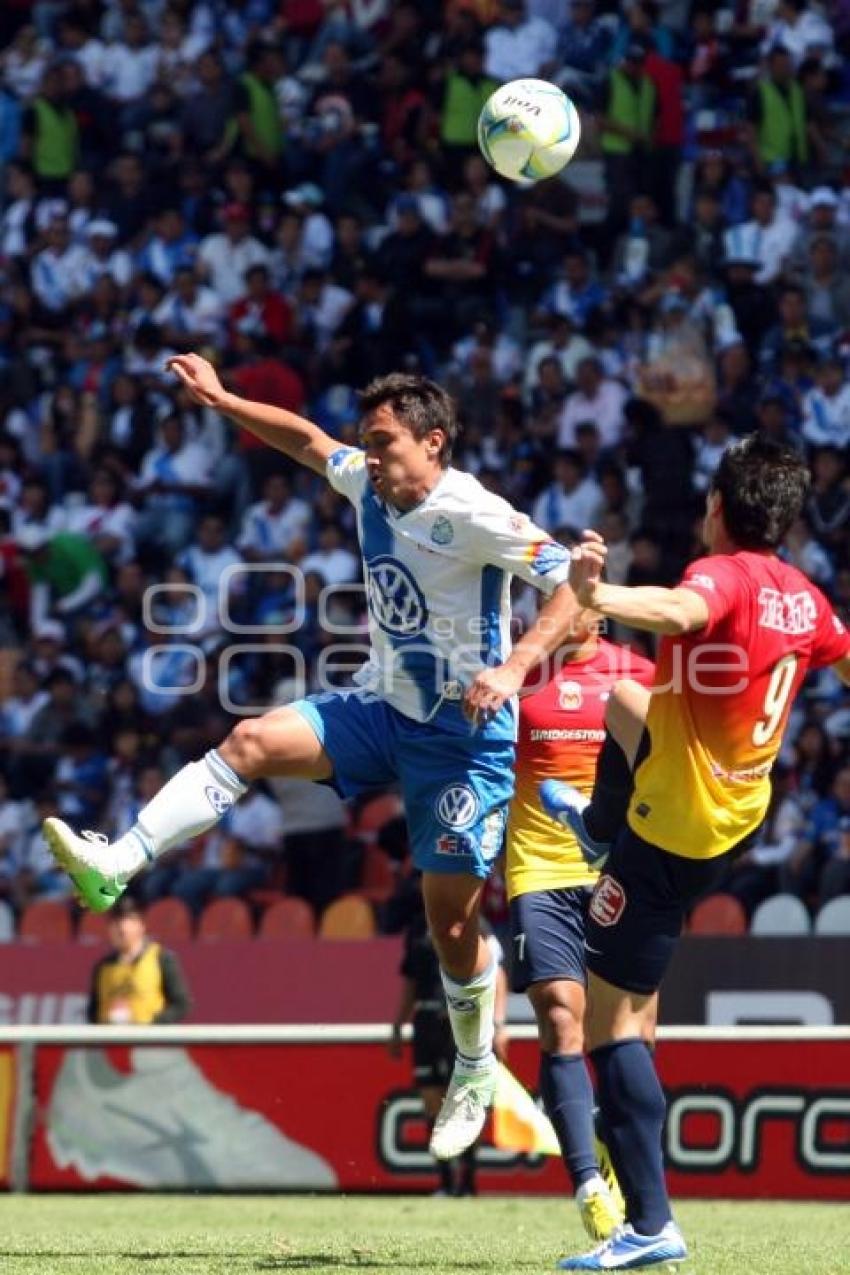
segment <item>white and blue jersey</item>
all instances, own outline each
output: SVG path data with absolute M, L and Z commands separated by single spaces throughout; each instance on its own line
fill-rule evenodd
M 469 733 L 470 726 L 461 709 L 461 696 L 482 667 L 500 665 L 510 652 L 510 583 L 513 573 L 549 595 L 568 576 L 569 556 L 566 550 L 471 475 L 449 468 L 421 504 L 402 514 L 383 503 L 368 480 L 364 452 L 344 447 L 332 455 L 327 466 L 328 481 L 355 506 L 369 609 L 371 659 L 358 680 L 407 717 L 454 732 Z M 482 732 L 488 738 L 515 738 L 514 707 L 509 703 Z
M 514 573 L 548 595 L 568 578 L 569 552 L 470 475 L 448 468 L 423 502 L 404 514 L 387 507 L 369 483 L 363 451 L 342 447 L 328 459 L 327 478 L 355 506 L 368 602 L 371 649 L 370 659 L 358 675 L 360 690 L 311 696 L 293 706 L 310 722 L 334 766 L 334 780 L 344 796 L 401 782 L 415 861 L 422 870 L 487 875 L 501 848 L 506 807 L 513 791 L 515 714 L 512 702 L 475 731 L 462 711 L 462 696 L 481 668 L 502 664 L 510 650 L 510 581 Z

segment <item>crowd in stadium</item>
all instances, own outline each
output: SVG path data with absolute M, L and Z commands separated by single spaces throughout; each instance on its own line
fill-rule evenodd
M 807 509 L 782 550 L 850 616 L 850 9 L 845 3 L 532 0 L 5 0 L 0 15 L 0 785 L 0 893 L 16 908 L 70 889 L 45 852 L 38 826 L 49 813 L 119 836 L 167 775 L 220 739 L 235 714 L 346 682 L 363 653 L 366 624 L 350 506 L 318 479 L 188 400 L 164 365 L 172 352 L 206 352 L 236 392 L 305 413 L 343 442 L 356 442 L 357 388 L 390 369 L 422 370 L 452 388 L 464 427 L 456 462 L 556 535 L 591 525 L 604 533 L 614 582 L 671 584 L 699 548 L 700 507 L 725 442 L 755 429 L 806 452 L 814 477 Z M 793 711 L 764 831 L 727 883 L 749 910 L 780 887 L 815 907 L 850 888 L 850 708 L 835 677 L 813 677 Z M 340 889 L 352 884 L 345 817 L 329 789 L 308 799 L 284 785 L 249 796 L 220 827 L 145 878 L 147 900 L 175 892 L 197 910 L 207 899 L 283 883 L 327 904 L 329 852 L 336 845 Z M 533 75 L 559 82 L 583 110 L 584 143 L 566 177 L 523 189 L 496 180 L 476 149 L 479 107 L 501 81 Z

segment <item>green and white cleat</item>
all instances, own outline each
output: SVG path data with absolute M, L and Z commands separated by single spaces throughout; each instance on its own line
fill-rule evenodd
M 80 902 L 94 912 L 103 912 L 109 909 L 126 889 L 127 881 L 109 870 L 108 857 L 108 839 L 105 835 L 87 830 L 78 836 L 64 821 L 51 817 L 44 821 L 42 829 L 48 847 L 54 859 L 70 876 Z
M 494 1058 L 493 1066 L 475 1075 L 458 1074 L 457 1063 L 454 1069 L 451 1081 L 433 1129 L 429 1150 L 437 1160 L 448 1160 L 459 1156 L 473 1144 L 480 1135 L 487 1117 L 487 1111 L 493 1101 L 497 1075 L 497 1066 Z

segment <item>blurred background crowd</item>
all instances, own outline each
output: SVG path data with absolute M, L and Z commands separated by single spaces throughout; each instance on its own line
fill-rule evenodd
M 206 352 L 237 392 L 306 413 L 343 441 L 356 441 L 357 388 L 389 369 L 421 370 L 450 386 L 464 429 L 456 460 L 554 534 L 593 525 L 608 539 L 613 580 L 670 584 L 699 547 L 699 508 L 726 442 L 754 429 L 805 451 L 814 473 L 810 501 L 782 551 L 850 612 L 850 3 L 746 0 L 734 3 L 550 0 L 3 0 L 0 29 L 0 892 L 15 910 L 68 889 L 43 851 L 37 825 L 50 812 L 118 836 L 170 772 L 222 738 L 231 715 L 349 680 L 367 630 L 350 509 L 324 484 L 187 401 L 164 366 L 172 351 Z M 195 909 L 223 894 L 262 900 L 283 887 L 319 908 L 363 880 L 364 846 L 332 790 L 288 782 L 255 791 L 214 831 L 147 876 L 146 898 L 175 893 Z M 850 889 L 850 706 L 828 674 L 812 678 L 794 711 L 763 836 L 728 883 L 749 909 L 780 887 L 813 906 Z M 561 83 L 582 109 L 583 146 L 562 178 L 524 189 L 500 182 L 475 148 L 477 112 L 499 82 L 535 75 Z M 403 836 L 393 824 L 387 847 L 401 859 Z

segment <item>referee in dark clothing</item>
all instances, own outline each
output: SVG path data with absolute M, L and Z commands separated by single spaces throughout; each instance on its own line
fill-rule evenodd
M 109 912 L 111 951 L 96 964 L 92 972 L 87 1014 L 89 1023 L 122 1025 L 133 1024 L 163 1024 L 181 1022 L 188 1014 L 191 1004 L 185 980 L 176 955 L 148 937 L 143 916 L 135 900 L 124 894 Z

